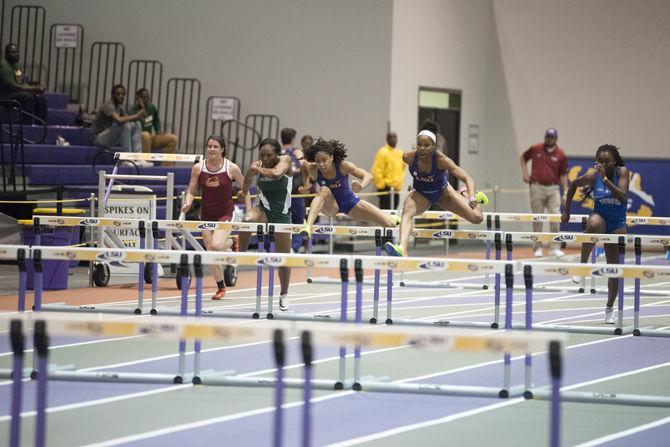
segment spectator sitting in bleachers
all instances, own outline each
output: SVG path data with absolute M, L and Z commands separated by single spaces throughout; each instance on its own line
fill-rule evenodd
M 146 112 L 143 107 L 136 113 L 131 115 L 127 115 L 122 105 L 125 99 L 126 90 L 123 85 L 117 84 L 112 89 L 112 98 L 97 109 L 91 128 L 91 140 L 93 144 L 107 148 L 114 146 L 121 146 L 125 152 L 139 152 L 142 150 L 140 121 L 146 116 Z M 152 163 L 145 161 L 140 161 L 135 163 L 140 166 L 151 166 Z
M 0 63 L 0 96 L 12 99 L 19 102 L 21 109 L 41 119 L 46 123 L 47 113 L 47 107 L 46 100 L 42 94 L 46 89 L 42 86 L 30 81 L 23 73 L 18 65 L 19 59 L 19 49 L 17 45 L 11 43 L 5 46 L 4 58 Z M 23 114 L 22 120 L 24 124 L 34 124 L 33 118 Z
M 145 87 L 137 91 L 135 99 L 135 104 L 131 106 L 128 112 L 131 115 L 138 112 L 143 109 L 147 112 L 144 119 L 140 120 L 140 124 L 142 128 L 141 136 L 143 152 L 151 153 L 153 149 L 162 148 L 164 153 L 175 153 L 178 142 L 177 136 L 171 133 L 167 133 L 161 132 L 161 125 L 157 109 L 151 102 L 149 92 Z M 162 166 L 173 166 L 175 162 L 163 162 Z M 152 130 L 156 132 L 153 135 Z

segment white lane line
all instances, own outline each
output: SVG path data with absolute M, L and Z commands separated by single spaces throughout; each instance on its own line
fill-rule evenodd
M 611 441 L 632 435 L 643 431 L 661 426 L 670 423 L 670 416 L 662 419 L 642 425 L 618 432 L 576 445 L 575 447 L 592 447 L 605 444 Z
M 359 437 L 328 445 L 328 447 L 346 447 L 384 438 L 395 435 L 423 428 L 442 424 L 498 409 L 504 407 L 513 405 L 526 401 L 522 398 L 517 398 L 505 402 L 494 404 L 432 420 L 403 426 L 365 436 Z M 668 366 L 670 363 L 665 363 L 623 373 L 617 374 L 589 381 L 578 383 L 570 386 L 562 387 L 561 390 L 569 390 L 593 384 L 617 379 L 621 377 L 642 373 L 651 370 Z
M 190 383 L 185 384 L 174 385 L 153 390 L 146 391 L 98 399 L 79 403 L 69 404 L 53 407 L 46 408 L 46 413 L 53 413 L 72 410 L 92 406 L 111 403 L 127 399 L 144 397 L 157 394 L 193 387 L 194 385 Z M 36 411 L 21 412 L 21 417 L 32 417 L 36 416 Z M 4 416 L 0 416 L 0 422 L 3 422 L 11 420 L 11 415 Z
M 71 404 L 59 407 L 54 407 L 51 411 L 58 411 L 71 410 L 84 407 L 140 397 L 137 393 L 107 398 L 112 400 L 101 399 L 97 401 L 93 401 Z M 431 377 L 451 374 L 467 370 L 502 362 L 502 360 L 496 360 L 467 366 L 421 376 L 404 378 L 396 382 L 406 382 L 420 380 Z M 566 349 L 570 349 L 617 340 L 624 338 L 632 337 L 632 335 L 627 335 L 622 337 L 603 339 L 566 347 Z M 352 392 L 343 393 L 333 393 L 311 400 L 313 402 L 346 396 Z M 410 346 L 402 346 L 371 351 L 363 351 L 363 355 L 380 353 L 398 349 L 403 349 Z M 138 436 L 142 439 L 168 433 L 165 428 L 147 433 L 158 433 L 150 436 L 145 433 L 133 436 L 133 438 Z M 177 390 L 177 387 L 168 387 L 148 392 L 143 395 L 148 395 Z M 238 414 L 218 418 L 214 423 L 237 419 L 243 417 Z M 272 369 L 264 370 L 247 373 L 239 376 L 251 376 L 276 371 L 275 367 Z M 267 409 L 253 410 L 251 415 L 272 411 L 274 407 L 268 407 Z M 314 363 L 323 363 L 340 358 L 335 356 L 330 358 L 320 359 Z M 290 369 L 302 367 L 302 363 L 292 365 L 288 365 L 285 369 Z M 302 401 L 284 405 L 284 407 L 288 408 L 302 404 Z M 35 412 L 27 412 L 26 416 L 33 416 Z M 522 356 L 514 357 L 514 360 L 522 358 Z M 264 343 L 268 343 L 269 341 L 255 343 L 257 344 Z M 100 369 L 101 367 L 96 368 L 91 368 L 88 370 Z M 117 445 L 103 443 L 102 445 Z M 542 353 L 537 353 L 533 355 L 538 355 Z M 214 348 L 214 350 L 219 349 L 223 348 Z M 349 354 L 348 357 L 354 356 Z
M 47 349 L 51 350 L 80 346 L 100 343 L 107 342 L 125 340 L 137 338 L 145 336 L 143 335 L 136 335 L 134 336 L 120 337 L 101 340 L 93 340 L 82 342 L 51 346 Z M 13 352 L 3 352 L 5 353 L 0 353 L 0 357 L 11 356 L 13 355 Z M 24 350 L 24 354 L 28 353 L 32 353 L 34 351 L 32 348 Z

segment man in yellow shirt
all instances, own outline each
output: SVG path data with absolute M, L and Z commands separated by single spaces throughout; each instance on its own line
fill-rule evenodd
M 377 151 L 371 170 L 375 186 L 379 192 L 388 191 L 392 188 L 395 190 L 393 204 L 396 209 L 398 206 L 399 197 L 398 193 L 402 187 L 406 166 L 402 159 L 403 151 L 396 147 L 397 143 L 397 134 L 394 132 L 389 132 L 386 137 L 387 144 L 382 147 Z M 380 209 L 391 209 L 391 194 L 379 196 L 380 202 Z

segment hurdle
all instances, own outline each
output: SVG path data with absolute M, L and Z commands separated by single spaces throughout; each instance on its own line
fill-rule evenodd
M 499 352 L 507 351 L 520 354 L 543 350 L 550 350 L 552 388 L 557 389 L 560 384 L 564 337 L 539 334 L 523 337 L 512 333 L 485 335 L 462 331 L 458 332 L 442 328 L 423 329 L 405 328 L 401 331 L 395 328 L 365 326 L 354 324 L 309 323 L 285 322 L 266 320 L 250 326 L 244 327 L 220 320 L 204 320 L 197 318 L 157 317 L 148 322 L 135 319 L 111 321 L 100 320 L 89 315 L 61 315 L 23 314 L 18 317 L 0 319 L 0 327 L 9 327 L 15 366 L 22 357 L 25 337 L 32 327 L 41 363 L 45 363 L 49 336 L 98 336 L 144 335 L 170 340 L 252 340 L 259 337 L 271 339 L 277 371 L 276 376 L 269 384 L 274 390 L 274 411 L 272 429 L 274 445 L 281 445 L 285 422 L 282 408 L 284 389 L 296 380 L 284 378 L 286 339 L 299 336 L 305 362 L 304 375 L 300 385 L 306 398 L 302 414 L 302 445 L 310 445 L 312 428 L 309 397 L 316 383 L 311 377 L 312 351 L 314 345 L 337 346 L 341 345 L 380 348 L 407 346 L 439 352 Z M 45 441 L 47 388 L 50 377 L 45 370 L 37 389 L 38 419 L 35 429 L 35 439 Z M 17 447 L 20 442 L 20 418 L 23 382 L 19 380 L 18 385 L 12 392 L 10 447 Z M 554 392 L 552 402 L 549 406 L 551 445 L 557 447 L 560 434 L 560 395 Z
M 481 266 L 463 260 L 428 260 L 421 258 L 396 258 L 369 256 L 357 257 L 348 256 L 338 257 L 327 255 L 250 254 L 246 253 L 200 253 L 184 251 L 152 250 L 109 250 L 94 248 L 43 247 L 31 249 L 30 254 L 32 259 L 66 259 L 89 260 L 103 258 L 139 263 L 146 261 L 179 263 L 182 281 L 185 285 L 188 265 L 197 259 L 197 263 L 206 265 L 213 264 L 264 265 L 295 267 L 305 267 L 309 265 L 330 268 L 339 268 L 342 276 L 342 298 L 341 321 L 347 321 L 347 301 L 348 265 L 356 265 L 357 294 L 356 299 L 356 323 L 362 323 L 362 269 L 417 270 L 445 271 L 448 269 L 460 271 L 470 271 L 474 268 L 491 271 L 504 267 L 507 276 L 511 276 L 512 265 L 497 261 L 480 261 L 488 263 Z M 179 350 L 180 354 L 179 370 L 177 376 L 134 374 L 115 374 L 113 380 L 135 382 L 180 383 L 185 379 L 184 366 L 184 358 L 185 346 L 180 342 Z M 27 250 L 27 247 L 15 246 L 0 246 L 0 259 L 16 259 L 20 250 Z M 346 351 L 340 350 L 340 376 L 336 386 L 341 388 L 345 386 L 344 372 Z M 187 289 L 183 287 L 180 315 L 188 316 Z M 71 377 L 79 378 L 79 374 L 66 371 L 54 373 L 66 380 Z M 198 312 L 202 289 L 196 288 L 196 312 Z M 87 379 L 96 379 L 100 374 L 88 374 Z M 36 294 L 35 300 L 38 305 L 42 298 Z M 226 379 L 225 383 L 230 384 L 231 380 Z M 509 369 L 509 361 L 505 366 Z M 446 325 L 443 321 L 440 325 Z
M 639 285 L 635 288 L 637 305 L 636 310 L 638 317 L 633 326 L 623 326 L 624 315 L 624 298 L 623 287 L 624 279 L 670 279 L 670 266 L 655 266 L 611 264 L 601 267 L 595 267 L 588 264 L 574 263 L 551 263 L 535 261 L 521 261 L 519 265 L 523 271 L 525 284 L 526 324 L 522 325 L 513 324 L 513 328 L 527 330 L 531 324 L 532 318 L 533 275 L 557 275 L 562 277 L 594 275 L 609 278 L 619 278 L 619 287 L 617 301 L 617 322 L 614 329 L 604 327 L 551 324 L 533 324 L 531 329 L 540 329 L 546 331 L 560 331 L 580 333 L 590 333 L 620 335 L 631 333 L 642 336 L 642 331 L 639 327 Z M 670 331 L 649 331 L 658 336 L 670 336 Z M 619 239 L 625 239 L 621 235 Z
M 112 246 L 124 246 L 118 238 L 110 229 L 127 229 L 138 230 L 140 238 L 140 249 L 144 249 L 148 245 L 157 248 L 157 231 L 153 227 L 151 232 L 147 232 L 147 222 L 140 219 L 100 218 L 91 217 L 85 218 L 57 216 L 44 216 L 38 215 L 33 218 L 34 231 L 39 234 L 41 226 L 87 227 L 102 230 L 108 240 L 112 242 Z M 138 291 L 136 307 L 131 309 L 107 309 L 103 306 L 68 306 L 61 304 L 45 304 L 45 310 L 60 311 L 102 312 L 117 313 L 126 313 L 141 314 L 143 308 L 145 271 L 144 262 L 138 266 Z M 99 272 L 104 270 L 107 260 L 103 259 L 88 260 L 92 274 L 103 274 Z M 151 312 L 155 314 L 157 289 L 153 284 L 157 283 L 157 272 L 153 272 L 151 302 Z M 36 247 L 40 242 L 36 237 Z

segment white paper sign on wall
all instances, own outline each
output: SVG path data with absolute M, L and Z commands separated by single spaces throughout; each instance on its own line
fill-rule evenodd
M 77 48 L 78 44 L 78 26 L 74 25 L 57 25 L 55 32 L 55 48 Z

